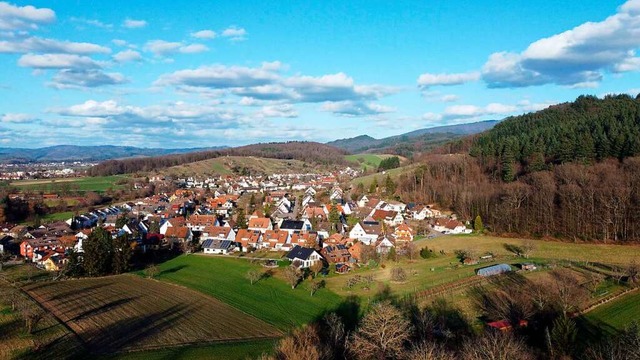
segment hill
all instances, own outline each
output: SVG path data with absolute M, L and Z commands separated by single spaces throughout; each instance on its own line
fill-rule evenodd
M 286 160 L 299 160 L 312 165 L 343 165 L 347 163 L 344 157 L 348 152 L 325 144 L 313 142 L 285 142 L 283 143 L 263 143 L 221 150 L 197 152 L 183 154 L 142 158 L 106 161 L 90 168 L 87 172 L 90 176 L 102 176 L 140 172 L 156 171 L 166 168 L 225 156 L 256 157 Z
M 306 173 L 314 170 L 313 166 L 299 160 L 290 160 L 263 158 L 249 156 L 245 157 L 237 156 L 225 156 L 212 159 L 204 160 L 171 167 L 157 171 L 157 173 L 166 176 L 172 176 L 176 177 L 226 175 L 237 174 L 253 174 L 296 173 Z M 317 165 L 315 169 L 325 167 Z
M 336 140 L 326 144 L 343 149 L 353 153 L 369 151 L 383 152 L 405 156 L 410 155 L 415 152 L 425 151 L 454 139 L 467 135 L 479 133 L 487 130 L 496 125 L 500 121 L 494 120 L 488 120 L 479 122 L 464 124 L 436 127 L 421 129 L 399 135 L 378 139 L 372 137 L 367 135 L 363 135 L 351 138 Z
M 173 154 L 180 154 L 200 151 L 222 149 L 226 147 L 191 148 L 173 149 L 147 148 L 142 148 L 127 146 L 112 146 L 108 145 L 98 146 L 88 146 L 60 145 L 55 146 L 31 149 L 23 148 L 0 148 L 0 163 L 19 163 L 42 162 L 81 161 L 102 161 L 112 159 L 119 159 L 137 157 L 157 156 Z

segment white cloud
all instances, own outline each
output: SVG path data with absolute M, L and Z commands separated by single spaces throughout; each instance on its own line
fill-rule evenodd
M 374 103 L 368 103 L 357 101 L 339 101 L 335 102 L 326 102 L 321 106 L 321 110 L 344 116 L 353 117 L 376 115 L 395 111 L 394 108 Z
M 31 115 L 22 113 L 5 113 L 7 114 L 3 114 L 0 116 L 0 120 L 1 122 L 10 123 L 31 123 L 37 121 L 37 120 L 38 119 Z
M 77 23 L 84 24 L 99 28 L 106 29 L 111 29 L 113 28 L 113 24 L 104 23 L 98 20 L 94 19 L 90 19 L 71 17 L 70 20 Z
M 146 26 L 147 26 L 147 21 L 143 20 L 137 20 L 131 19 L 127 18 L 129 19 L 125 19 L 122 25 L 123 27 L 132 29 L 135 28 L 142 28 Z
M 151 40 L 146 43 L 144 49 L 147 51 L 151 52 L 155 55 L 160 57 L 165 56 L 172 54 L 178 53 L 178 52 L 187 54 L 194 53 L 199 53 L 204 52 L 210 50 L 205 45 L 201 44 L 194 44 L 186 45 L 182 42 L 170 42 L 163 40 Z
M 217 33 L 215 31 L 209 30 L 202 30 L 190 34 L 192 37 L 200 39 L 213 39 L 217 37 Z
M 465 84 L 463 83 L 478 81 L 480 78 L 480 72 L 469 72 L 467 73 L 461 73 L 445 74 L 447 73 L 437 74 L 425 73 L 420 75 L 418 79 L 418 86 L 425 88 L 432 86 L 447 86 Z
M 261 110 L 254 114 L 259 117 L 289 118 L 293 118 L 298 117 L 298 114 L 294 107 L 290 104 L 283 104 L 279 105 L 271 105 L 263 106 Z
M 191 45 L 186 45 L 179 48 L 179 52 L 187 54 L 198 53 L 209 51 L 208 47 L 202 44 L 189 44 Z
M 483 68 L 482 77 L 489 87 L 521 87 L 553 83 L 558 85 L 573 86 L 584 83 L 590 86 L 601 81 L 606 71 L 634 71 L 639 68 L 634 52 L 640 45 L 640 21 L 639 0 L 630 0 L 618 8 L 617 13 L 600 22 L 587 22 L 567 31 L 533 42 L 522 53 L 500 52 L 492 54 Z
M 143 59 L 141 55 L 138 51 L 137 51 L 129 49 L 116 53 L 113 57 L 113 59 L 117 62 L 121 63 L 135 61 L 140 61 Z
M 453 105 L 446 107 L 442 113 L 435 113 L 431 112 L 423 114 L 422 119 L 431 122 L 447 121 L 445 122 L 467 121 L 471 119 L 479 120 L 483 117 L 494 116 L 504 117 L 508 115 L 531 112 L 541 110 L 553 104 L 548 102 L 544 103 L 532 103 L 527 100 L 523 100 L 514 105 L 498 103 L 491 103 L 483 107 L 474 105 Z
M 17 64 L 23 67 L 29 67 L 37 69 L 64 69 L 62 68 L 71 69 L 71 68 L 78 69 L 100 68 L 100 65 L 92 59 L 86 56 L 82 56 L 71 54 L 44 54 L 40 55 L 32 54 L 25 54 L 20 57 Z
M 214 65 L 212 66 L 205 66 L 191 70 L 180 70 L 170 74 L 163 75 L 156 81 L 155 85 L 161 86 L 166 85 L 178 85 L 194 86 L 214 88 L 231 88 L 252 87 L 270 84 L 277 80 L 280 77 L 275 72 L 261 68 L 254 68 L 235 66 Z
M 228 38 L 232 41 L 241 41 L 246 40 L 247 31 L 243 28 L 235 26 L 231 26 L 222 31 L 222 36 Z
M 52 78 L 52 82 L 48 85 L 54 88 L 61 89 L 74 89 L 93 88 L 110 85 L 114 85 L 126 83 L 129 81 L 126 77 L 119 73 L 106 73 L 101 70 L 94 69 L 84 70 L 79 70 L 65 69 L 60 71 Z
M 283 85 L 292 89 L 297 93 L 297 100 L 304 102 L 314 102 L 337 101 L 353 100 L 376 99 L 391 93 L 395 92 L 395 89 L 374 85 L 356 85 L 352 78 L 343 73 L 337 73 L 317 77 L 296 75 L 282 80 Z
M 442 94 L 441 92 L 435 91 L 422 91 L 422 95 L 427 101 L 432 102 L 444 102 L 442 103 L 451 102 L 455 102 L 459 100 L 460 99 L 458 95 L 452 94 Z
M 0 41 L 0 53 L 25 53 L 29 52 L 50 53 L 92 54 L 107 54 L 111 52 L 109 48 L 92 43 L 63 41 L 36 37 L 30 37 L 23 40 L 4 41 Z
M 25 6 L 21 7 L 5 2 L 0 2 L 0 30 L 36 29 L 39 24 L 46 24 L 54 22 L 56 18 L 55 13 L 53 10 L 46 8 L 36 8 L 33 6 Z

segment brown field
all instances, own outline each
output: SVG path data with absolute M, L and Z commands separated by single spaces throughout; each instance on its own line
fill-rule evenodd
M 30 284 L 23 289 L 76 333 L 88 350 L 93 353 L 101 354 L 159 348 L 182 345 L 273 338 L 281 335 L 280 331 L 268 324 L 204 294 L 178 286 L 128 275 L 100 278 Z

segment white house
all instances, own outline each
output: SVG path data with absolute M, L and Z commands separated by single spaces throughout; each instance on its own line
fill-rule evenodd
M 445 219 L 441 218 L 436 220 L 435 224 L 433 225 L 433 229 L 444 234 L 468 234 L 472 232 L 472 229 L 467 229 L 465 225 L 461 222 L 453 219 Z
M 297 245 L 285 256 L 295 264 L 299 264 L 298 268 L 308 268 L 314 264 L 322 260 L 322 256 L 316 251 L 314 249 L 303 247 Z
M 349 233 L 349 237 L 353 239 L 357 239 L 366 245 L 370 245 L 373 243 L 375 243 L 382 231 L 381 225 L 376 222 L 360 222 L 354 226 Z
M 205 254 L 221 254 L 225 255 L 232 251 L 235 248 L 232 241 L 224 240 L 205 240 L 202 245 L 203 250 Z

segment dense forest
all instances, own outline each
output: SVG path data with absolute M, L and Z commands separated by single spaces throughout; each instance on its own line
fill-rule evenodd
M 344 156 L 347 152 L 325 144 L 313 142 L 288 142 L 284 143 L 272 143 L 258 144 L 222 150 L 198 152 L 175 155 L 105 161 L 87 170 L 89 176 L 102 176 L 152 171 L 173 166 L 225 156 L 250 156 L 281 159 L 293 159 L 321 165 L 345 164 Z
M 640 158 L 640 102 L 640 98 L 619 95 L 602 98 L 582 96 L 572 103 L 562 104 L 534 113 L 507 119 L 488 132 L 452 143 L 421 159 L 422 165 L 411 172 L 401 176 L 398 181 L 398 195 L 407 201 L 437 203 L 444 208 L 451 208 L 466 220 L 480 215 L 494 233 L 530 236 L 547 236 L 575 240 L 598 241 L 640 241 Z

